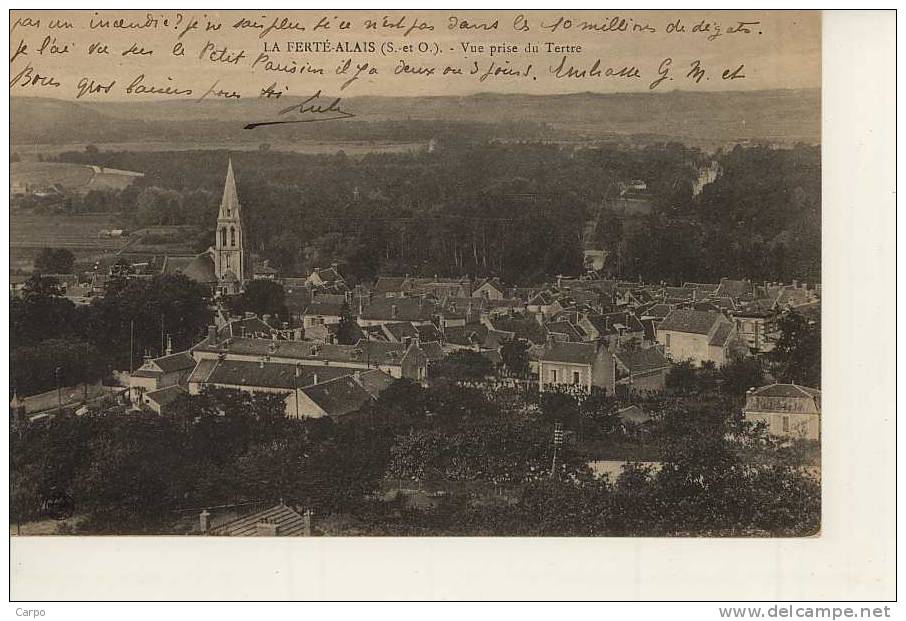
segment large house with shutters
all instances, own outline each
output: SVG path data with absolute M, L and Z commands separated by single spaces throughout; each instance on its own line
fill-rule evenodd
M 769 433 L 782 437 L 820 440 L 821 393 L 818 389 L 791 384 L 774 384 L 758 388 L 750 389 L 746 396 L 744 415 L 748 422 L 764 422 Z

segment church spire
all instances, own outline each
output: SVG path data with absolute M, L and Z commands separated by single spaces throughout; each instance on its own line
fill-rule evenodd
M 218 220 L 238 220 L 240 206 L 231 159 L 230 157 L 225 183 Z

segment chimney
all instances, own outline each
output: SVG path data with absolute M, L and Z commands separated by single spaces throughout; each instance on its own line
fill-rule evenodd
M 259 360 L 259 368 L 263 369 L 265 365 L 265 361 L 263 358 Z
M 208 534 L 210 527 L 210 514 L 206 509 L 201 512 L 199 516 L 200 524 L 200 529 L 202 534 Z
M 166 355 L 168 355 L 168 356 L 172 354 L 172 342 L 171 335 L 168 334 L 167 337 Z
M 398 307 L 396 304 L 392 304 L 391 307 L 391 319 L 396 319 L 398 311 Z
M 799 282 L 797 279 L 793 279 L 792 281 L 792 285 L 794 289 L 797 289 L 799 286 Z
M 295 377 L 297 378 L 301 377 L 302 373 L 302 365 L 296 365 L 295 368 Z
M 213 325 L 208 325 L 208 333 L 207 340 L 212 343 L 217 341 L 217 328 Z
M 318 383 L 318 375 L 317 373 L 313 373 L 312 376 L 312 381 L 311 385 L 314 385 Z
M 311 536 L 311 530 L 312 514 L 311 510 L 306 510 L 303 515 L 303 536 Z
M 262 317 L 262 321 L 266 324 L 270 325 L 271 320 L 273 315 L 269 314 L 263 314 Z

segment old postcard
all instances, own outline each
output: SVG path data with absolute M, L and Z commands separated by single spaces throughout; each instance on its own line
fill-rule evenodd
M 550 537 L 821 538 L 822 501 L 822 15 L 814 11 L 396 11 L 38 10 L 10 12 L 10 373 L 10 532 L 12 537 L 124 535 L 217 537 Z

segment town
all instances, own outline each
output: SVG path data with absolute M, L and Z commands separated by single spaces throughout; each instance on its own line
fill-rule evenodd
M 89 316 L 64 320 L 105 330 L 128 323 L 128 342 L 117 342 L 116 363 L 86 344 L 85 350 L 15 351 L 10 428 L 27 464 L 36 440 L 110 420 L 134 428 L 152 444 L 118 457 L 141 471 L 154 466 L 147 491 L 200 473 L 175 474 L 148 452 L 165 440 L 196 447 L 188 461 L 223 476 L 164 501 L 133 498 L 129 510 L 92 499 L 87 504 L 71 502 L 72 489 L 89 483 L 52 484 L 47 472 L 17 509 L 20 521 L 31 522 L 50 506 L 76 506 L 59 528 L 82 528 L 76 532 L 151 532 L 238 535 L 456 532 L 474 520 L 476 532 L 506 532 L 509 512 L 540 511 L 530 490 L 557 481 L 581 481 L 582 493 L 608 499 L 574 523 L 563 516 L 547 525 L 539 513 L 512 532 L 567 533 L 732 532 L 744 523 L 746 532 L 796 532 L 817 522 L 777 524 L 723 516 L 714 524 L 701 523 L 690 506 L 678 517 L 611 515 L 613 499 L 643 481 L 652 495 L 680 451 L 685 459 L 718 459 L 733 446 L 739 461 L 769 460 L 771 472 L 793 481 L 792 503 L 817 502 L 818 444 L 820 437 L 820 283 L 755 281 L 722 277 L 712 282 L 655 283 L 611 278 L 602 273 L 610 250 L 595 246 L 594 221 L 586 229 L 583 272 L 556 275 L 533 286 L 516 286 L 496 276 L 379 275 L 373 280 L 348 281 L 337 261 L 298 275 L 285 275 L 255 254 L 248 241 L 254 222 L 242 203 L 233 162 L 228 160 L 216 221 L 211 222 L 214 244 L 201 253 L 156 256 L 144 262 L 119 259 L 81 274 L 55 272 L 73 264 L 65 250 L 45 249 L 37 259 L 35 272 L 12 283 L 14 331 L 47 330 L 59 313 L 84 311 Z M 607 208 L 622 212 L 644 209 L 650 193 L 644 180 L 631 179 Z M 721 173 L 715 162 L 699 171 L 692 190 L 699 193 Z M 692 449 L 683 434 L 690 431 L 710 442 Z M 715 426 L 714 408 L 729 408 Z

